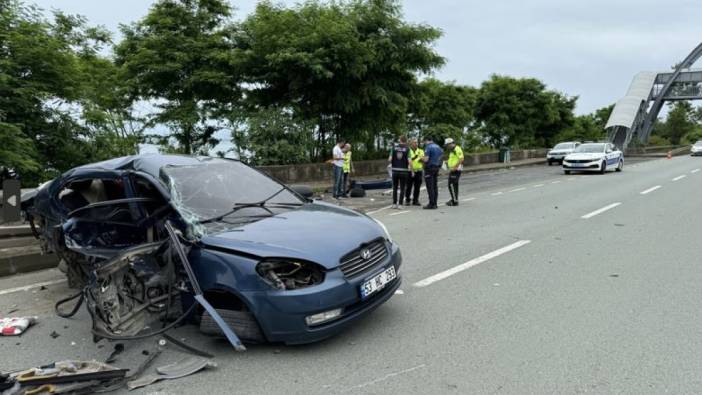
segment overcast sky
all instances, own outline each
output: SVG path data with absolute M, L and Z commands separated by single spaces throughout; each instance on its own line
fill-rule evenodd
M 444 34 L 437 44 L 438 53 L 447 58 L 447 64 L 435 74 L 438 78 L 476 86 L 494 73 L 539 78 L 551 88 L 579 97 L 577 113 L 586 113 L 614 102 L 623 96 L 634 74 L 643 70 L 666 70 L 686 56 L 702 39 L 702 0 L 419 0 L 404 0 L 405 19 L 414 22 L 427 23 L 442 30 Z M 129 23 L 145 15 L 151 2 L 146 0 L 35 0 L 36 4 L 45 9 L 54 8 L 86 16 L 92 24 L 102 25 L 117 33 L 119 23 Z M 230 1 L 237 10 L 236 17 L 240 18 L 253 11 L 257 0 Z M 298 1 L 281 1 L 286 4 L 294 4 Z

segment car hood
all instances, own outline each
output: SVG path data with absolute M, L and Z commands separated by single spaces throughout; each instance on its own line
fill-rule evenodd
M 568 160 L 597 160 L 602 158 L 606 155 L 603 153 L 574 153 L 567 155 L 565 159 Z
M 363 214 L 326 203 L 315 202 L 292 210 L 220 233 L 203 236 L 200 241 L 207 248 L 213 248 L 265 258 L 292 258 L 315 262 L 329 269 L 339 266 L 340 258 L 364 244 L 386 235 L 383 230 L 375 221 Z

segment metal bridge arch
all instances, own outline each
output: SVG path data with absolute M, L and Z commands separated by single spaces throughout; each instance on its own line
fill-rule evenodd
M 606 125 L 608 140 L 625 150 L 633 138 L 637 138 L 643 143 L 647 142 L 652 130 L 653 125 L 666 101 L 681 100 L 693 100 L 702 99 L 702 71 L 688 70 L 702 55 L 702 42 L 681 62 L 676 66 L 673 72 L 641 72 L 635 76 L 626 96 L 617 102 Z M 680 86 L 692 87 L 694 89 L 673 89 Z

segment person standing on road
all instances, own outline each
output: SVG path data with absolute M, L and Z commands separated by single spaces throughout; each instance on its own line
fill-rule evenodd
M 397 209 L 402 203 L 403 196 L 406 190 L 411 168 L 409 157 L 409 149 L 407 145 L 407 140 L 405 136 L 401 136 L 399 139 L 399 143 L 393 146 L 388 161 L 391 166 L 392 172 L 393 208 Z M 398 203 L 398 188 L 399 190 L 399 206 Z
M 345 140 L 339 138 L 336 145 L 334 147 L 332 153 L 333 174 L 334 178 L 333 197 L 337 199 L 341 198 L 344 194 L 343 187 L 343 173 L 344 161 L 344 153 L 342 148 L 345 146 Z
M 344 155 L 343 176 L 343 196 L 348 197 L 347 191 L 349 190 L 349 185 L 348 185 L 350 173 L 353 171 L 352 158 L 351 144 L 346 143 L 343 148 Z
M 423 163 L 424 152 L 418 145 L 418 140 L 414 138 L 410 140 L 410 149 L 409 153 L 411 165 L 411 171 L 407 186 L 405 197 L 405 205 L 410 206 L 410 199 L 412 196 L 412 205 L 419 206 L 419 196 L 423 178 L 424 161 Z
M 438 145 L 434 143 L 432 137 L 426 137 L 425 139 L 424 156 L 422 160 L 424 163 L 424 175 L 429 201 L 429 203 L 422 208 L 426 209 L 437 209 L 438 191 L 438 173 L 442 163 L 443 155 L 443 150 Z
M 446 204 L 448 206 L 458 206 L 459 204 L 458 200 L 459 182 L 460 177 L 464 160 L 464 155 L 462 149 L 455 142 L 452 138 L 446 138 L 445 145 L 448 151 L 448 157 L 447 164 L 449 172 L 448 187 L 451 198 Z

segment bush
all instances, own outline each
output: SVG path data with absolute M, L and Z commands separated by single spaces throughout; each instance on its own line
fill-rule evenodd
M 669 139 L 665 138 L 655 135 L 654 135 L 649 138 L 648 145 L 653 146 L 667 146 L 671 145 L 671 141 Z

